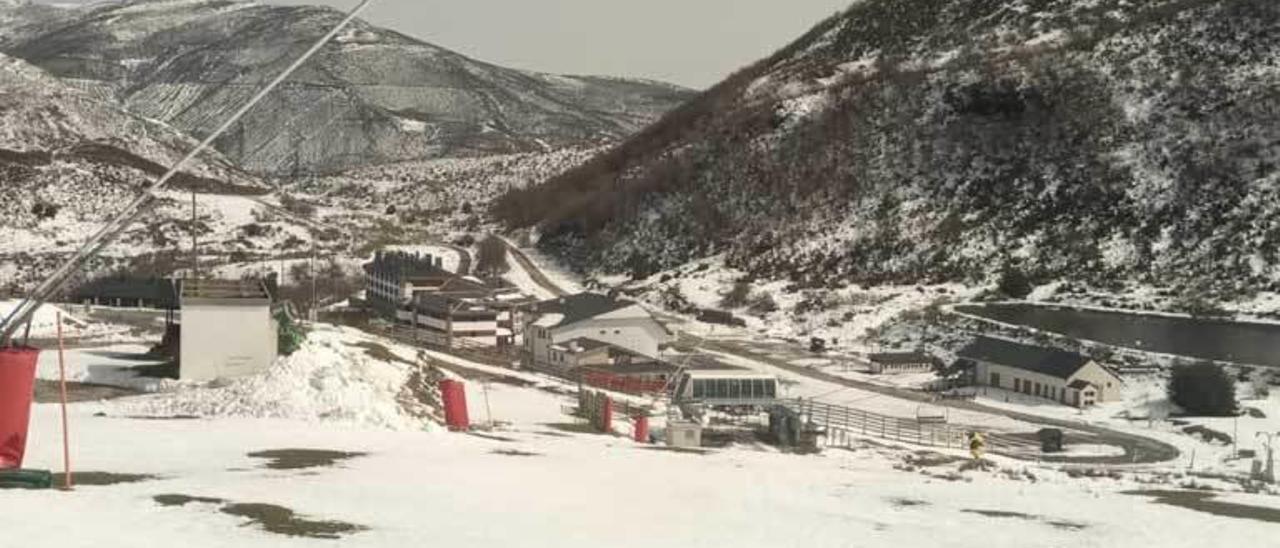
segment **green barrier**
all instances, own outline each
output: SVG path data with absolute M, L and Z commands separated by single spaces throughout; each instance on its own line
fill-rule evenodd
M 47 470 L 17 469 L 0 470 L 0 489 L 48 489 L 52 487 L 53 480 L 53 476 L 51 472 Z

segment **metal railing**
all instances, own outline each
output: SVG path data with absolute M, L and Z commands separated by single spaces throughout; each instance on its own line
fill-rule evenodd
M 826 441 L 827 446 L 847 446 L 860 437 L 871 437 L 922 446 L 963 449 L 968 447 L 968 432 L 975 429 L 953 425 L 885 415 L 861 409 L 825 403 L 816 400 L 791 399 L 778 400 L 778 404 L 787 408 L 800 415 L 811 425 L 822 427 L 827 432 Z M 987 450 L 1007 451 L 1037 449 L 1036 443 L 998 434 L 985 433 Z

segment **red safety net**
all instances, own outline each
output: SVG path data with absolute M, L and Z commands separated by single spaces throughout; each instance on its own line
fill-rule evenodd
M 584 371 L 581 377 L 583 383 L 594 388 L 611 391 L 634 394 L 653 394 L 662 393 L 666 387 L 666 381 L 660 380 L 648 380 L 640 378 L 624 376 L 602 371 Z
M 469 421 L 464 384 L 458 381 L 446 379 L 440 381 L 439 384 L 447 427 L 452 430 L 469 430 Z

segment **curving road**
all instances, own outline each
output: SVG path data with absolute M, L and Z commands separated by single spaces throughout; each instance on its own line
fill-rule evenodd
M 1165 462 L 1178 458 L 1180 454 L 1178 448 L 1161 441 L 1075 421 L 1058 419 L 993 407 L 966 400 L 935 400 L 930 394 L 842 377 L 773 357 L 782 352 L 793 354 L 795 358 L 813 357 L 792 345 L 773 344 L 763 345 L 742 341 L 703 340 L 700 346 L 710 350 L 768 364 L 795 374 L 830 383 L 907 400 L 1002 416 L 1047 428 L 1069 429 L 1093 436 L 1090 442 L 1117 446 L 1125 450 L 1123 455 L 1104 457 L 1087 457 L 1075 458 L 1044 455 L 1040 460 L 1084 464 L 1147 464 Z
M 502 239 L 503 243 L 507 246 L 510 256 L 514 258 L 524 269 L 535 283 L 557 297 L 570 294 L 569 292 L 561 288 L 548 278 L 525 253 L 505 239 Z
M 957 400 L 937 401 L 931 395 L 916 391 L 876 384 L 842 377 L 791 363 L 785 359 L 776 359 L 772 354 L 786 353 L 798 358 L 813 356 L 797 346 L 790 345 L 700 339 L 703 348 L 751 360 L 760 361 L 798 375 L 821 381 L 907 400 L 1002 416 L 1047 428 L 1069 429 L 1093 436 L 1090 442 L 1117 446 L 1125 450 L 1123 455 L 1103 457 L 1057 457 L 1046 455 L 1039 458 L 1045 461 L 1089 465 L 1150 464 L 1170 461 L 1179 457 L 1180 453 L 1176 447 L 1158 440 L 1079 422 L 1052 418 L 987 406 L 971 401 Z M 538 268 L 536 264 L 510 242 L 506 242 L 511 256 L 523 266 L 535 283 L 556 295 L 566 295 L 566 291 L 559 287 Z M 688 334 L 681 333 L 681 338 L 691 338 Z M 1019 455 L 1008 455 L 1017 458 L 1027 458 Z

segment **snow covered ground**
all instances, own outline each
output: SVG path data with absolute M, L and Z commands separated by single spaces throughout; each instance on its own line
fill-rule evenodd
M 1248 393 L 1249 386 L 1241 384 L 1237 389 L 1240 407 L 1255 409 L 1262 417 L 1245 414 L 1239 417 L 1193 417 L 1177 416 L 1180 410 L 1168 400 L 1165 377 L 1158 375 L 1126 378 L 1123 400 L 1103 403 L 1088 409 L 1077 409 L 1006 390 L 988 389 L 980 391 L 976 401 L 985 405 L 1043 416 L 1077 421 L 1157 439 L 1176 446 L 1182 454 L 1174 465 L 1207 472 L 1249 475 L 1252 458 L 1232 458 L 1236 449 L 1253 450 L 1261 457 L 1265 457 L 1264 433 L 1280 434 L 1280 393 L 1274 393 L 1264 398 L 1253 398 Z M 1200 426 L 1232 437 L 1236 445 L 1220 440 L 1212 440 L 1187 429 Z
M 140 420 L 93 416 L 104 407 L 93 403 L 72 406 L 73 461 L 78 470 L 154 475 L 154 479 L 110 486 L 83 486 L 70 493 L 54 491 L 5 492 L 7 535 L 31 547 L 95 547 L 120 540 L 132 546 L 245 547 L 303 545 L 308 539 L 283 536 L 218 510 L 232 503 L 264 503 L 290 509 L 305 519 L 338 520 L 368 528 L 341 538 L 341 546 L 943 546 L 990 547 L 1133 546 L 1198 547 L 1209 541 L 1232 543 L 1271 538 L 1275 523 L 1213 515 L 1156 503 L 1121 491 L 1146 487 L 1147 477 L 1072 478 L 1060 471 L 996 459 L 997 470 L 960 472 L 957 463 L 909 466 L 910 451 L 868 444 L 806 456 L 737 447 L 694 454 L 657 450 L 617 437 L 571 432 L 533 422 L 514 425 L 497 435 L 482 437 L 456 433 L 407 431 L 273 419 Z M 289 447 L 366 453 L 330 467 L 274 471 L 248 453 Z M 40 404 L 35 411 L 27 466 L 51 469 L 61 467 L 57 406 Z M 1272 496 L 1229 494 L 1230 501 L 1280 512 L 1280 502 Z M 521 407 L 542 401 L 550 420 L 559 399 L 523 388 Z M 186 495 L 221 500 L 166 507 L 156 503 L 157 495 Z M 515 398 L 515 389 L 489 392 L 495 404 Z
M 294 512 L 302 519 L 340 521 L 364 528 L 341 537 L 342 546 L 790 546 L 794 545 L 1048 547 L 1067 546 L 1202 546 L 1211 530 L 1218 541 L 1267 538 L 1275 523 L 1177 508 L 1124 490 L 1208 485 L 1233 490 L 1222 499 L 1256 508 L 1264 517 L 1280 514 L 1280 498 L 1238 493 L 1239 485 L 1186 475 L 1170 466 L 1085 477 L 1055 465 L 992 457 L 995 469 L 962 471 L 959 451 L 929 452 L 865 441 L 813 455 L 787 454 L 760 443 L 738 443 L 697 453 L 675 452 L 631 442 L 627 417 L 615 418 L 616 436 L 591 433 L 565 410 L 575 402 L 572 383 L 409 347 L 346 328 L 316 324 L 304 348 L 263 375 L 199 385 L 170 383 L 160 393 L 71 406 L 72 459 L 77 470 L 150 475 L 135 483 L 78 487 L 73 493 L 4 491 L 8 535 L 31 547 L 97 547 L 109 538 L 137 546 L 241 547 L 299 545 L 313 539 L 283 536 L 226 509 L 237 503 L 271 504 Z M 429 419 L 406 415 L 397 402 L 414 363 L 434 363 L 449 376 L 466 378 L 469 416 L 483 430 L 472 435 L 444 432 Z M 916 404 L 800 377 L 762 362 L 725 355 L 724 360 L 784 377 L 788 392 L 913 417 Z M 26 467 L 61 468 L 58 406 L 42 404 L 35 407 Z M 331 465 L 295 470 L 270 469 L 253 451 L 307 449 L 362 453 Z M 69 360 L 74 377 L 94 379 L 95 366 L 125 367 L 141 346 L 75 350 Z M 952 420 L 1018 430 L 1022 425 L 983 414 L 953 413 Z M 161 506 L 155 496 L 184 495 L 206 499 L 179 506 Z M 1070 450 L 1081 455 L 1113 455 L 1111 446 L 1077 445 Z M 39 375 L 49 377 L 51 352 L 44 353 Z
M 57 336 L 57 317 L 61 314 L 63 325 L 63 334 L 65 338 L 76 338 L 94 336 L 103 336 L 120 330 L 119 326 L 86 321 L 80 318 L 78 314 L 50 304 L 46 304 L 39 307 L 31 318 L 29 336 L 35 338 L 53 338 Z M 0 319 L 7 318 L 19 304 L 21 300 L 0 300 Z M 25 328 L 17 332 L 21 335 L 27 333 Z
M 931 415 L 945 411 L 948 415 L 948 423 L 978 427 L 985 431 L 1024 432 L 1037 430 L 1034 425 L 997 415 L 956 409 L 944 410 L 941 406 L 928 404 L 836 384 L 796 374 L 765 362 L 713 351 L 706 351 L 726 364 L 775 375 L 781 380 L 780 388 L 782 397 L 813 399 L 826 403 L 846 406 L 894 417 L 914 419 L 921 415 Z
M 320 422 L 330 422 L 405 430 L 427 429 L 432 423 L 426 418 L 410 416 L 397 401 L 418 358 L 414 349 L 369 336 L 349 328 L 317 324 L 312 328 L 302 348 L 292 355 L 280 358 L 271 368 L 262 374 L 204 384 L 178 383 L 170 389 L 157 394 L 119 400 L 109 403 L 113 415 L 163 417 L 183 416 L 281 418 Z

